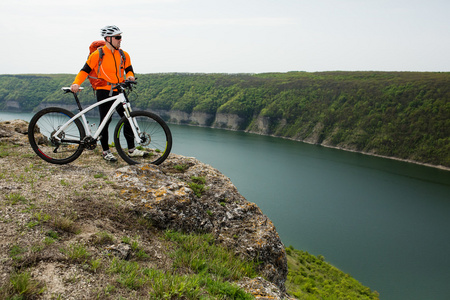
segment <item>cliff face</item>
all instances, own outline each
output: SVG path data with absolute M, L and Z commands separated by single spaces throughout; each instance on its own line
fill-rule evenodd
M 228 178 L 215 169 L 198 161 L 194 158 L 188 158 L 172 154 L 169 162 L 162 167 L 151 165 L 127 166 L 117 170 L 115 177 L 122 189 L 122 197 L 127 201 L 131 201 L 135 206 L 137 211 L 151 221 L 153 225 L 161 229 L 173 229 L 186 232 L 202 232 L 213 233 L 217 240 L 243 258 L 260 261 L 259 268 L 263 276 L 283 290 L 287 274 L 287 262 L 284 247 L 273 224 L 254 203 L 248 202 L 238 191 Z M 201 178 L 204 183 L 200 197 L 193 192 L 188 183 L 192 182 L 192 178 Z M 174 166 L 185 166 L 186 170 L 178 172 Z
M 212 114 L 201 112 L 194 112 L 190 113 L 182 111 L 176 110 L 155 110 L 153 111 L 167 120 L 171 123 L 178 124 L 187 124 L 217 128 L 221 128 L 233 130 L 244 130 L 243 125 L 246 120 L 234 114 L 221 114 L 223 113 Z
M 45 286 L 44 298 L 59 295 L 63 297 L 88 297 L 107 296 L 108 286 L 119 286 L 117 276 L 110 272 L 111 257 L 116 257 L 171 272 L 170 246 L 161 238 L 166 228 L 189 233 L 211 233 L 216 242 L 233 251 L 235 255 L 246 260 L 257 261 L 260 277 L 252 279 L 245 278 L 236 283 L 248 292 L 273 299 L 287 298 L 285 284 L 288 270 L 285 250 L 273 224 L 254 203 L 248 202 L 238 191 L 231 181 L 217 170 L 195 159 L 172 154 L 161 166 L 147 165 L 130 166 L 120 161 L 113 165 L 100 159 L 99 151 L 86 151 L 75 163 L 60 166 L 46 163 L 32 153 L 27 140 L 27 122 L 17 120 L 0 122 L 0 188 L 1 192 L 0 211 L 0 262 L 0 299 L 9 289 L 2 285 L 18 272 L 29 275 L 37 287 Z M 144 288 L 117 292 L 115 296 L 135 297 L 148 292 Z M 76 248 L 86 250 L 82 257 L 74 258 Z M 124 236 L 131 240 L 136 239 L 135 244 L 124 242 Z M 94 263 L 99 265 L 93 270 Z
M 250 130 L 247 127 L 248 120 L 236 114 L 222 113 L 213 114 L 201 112 L 194 112 L 190 113 L 177 110 L 153 110 L 154 112 L 170 122 L 176 124 L 188 124 L 216 128 L 234 130 L 245 130 L 261 134 L 271 134 L 269 127 L 273 124 L 272 119 L 261 117 L 256 118 L 256 123 L 254 129 Z

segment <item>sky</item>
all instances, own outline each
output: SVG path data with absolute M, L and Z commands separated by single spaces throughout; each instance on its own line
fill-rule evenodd
M 450 71 L 450 0 L 444 0 L 120 0 L 97 1 L 93 0 L 63 1 L 59 0 L 2 0 L 0 4 L 0 23 L 1 37 L 0 74 L 44 74 L 65 73 L 76 74 L 85 63 L 90 42 L 101 39 L 100 29 L 107 25 L 117 25 L 123 32 L 122 48 L 129 53 L 136 74 L 177 72 L 198 73 L 253 73 L 303 71 L 309 72 L 326 71 Z

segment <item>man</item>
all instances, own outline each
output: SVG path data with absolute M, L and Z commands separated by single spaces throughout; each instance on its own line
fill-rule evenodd
M 102 47 L 103 56 L 99 67 L 100 57 L 100 51 L 96 50 L 89 56 L 85 64 L 76 77 L 71 87 L 71 91 L 75 93 L 79 92 L 80 86 L 89 75 L 92 70 L 98 70 L 97 78 L 102 80 L 100 86 L 96 86 L 96 93 L 97 101 L 101 101 L 107 98 L 118 94 L 118 90 L 112 90 L 112 85 L 127 80 L 135 80 L 133 69 L 131 64 L 130 57 L 128 53 L 120 49 L 122 38 L 122 31 L 116 26 L 107 26 L 101 29 L 101 36 L 105 39 L 106 45 Z M 108 130 L 110 119 L 101 133 L 100 141 L 103 151 L 102 155 L 105 160 L 113 162 L 118 160 L 110 151 L 108 142 L 109 136 Z M 139 156 L 143 156 L 147 153 L 134 148 L 134 141 L 128 141 L 129 155 L 133 157 Z M 99 106 L 100 118 L 100 123 L 104 119 L 113 102 L 108 102 Z M 116 110 L 122 118 L 124 114 L 123 106 L 119 105 Z M 130 132 L 131 128 L 124 128 L 125 132 Z

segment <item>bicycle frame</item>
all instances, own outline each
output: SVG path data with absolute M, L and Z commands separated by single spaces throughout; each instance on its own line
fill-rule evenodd
M 81 117 L 82 123 L 84 128 L 86 132 L 86 136 L 92 136 L 93 139 L 97 140 L 106 124 L 112 116 L 116 110 L 116 107 L 122 104 L 124 109 L 124 113 L 130 123 L 133 133 L 135 137 L 136 141 L 141 142 L 141 139 L 139 135 L 139 128 L 136 121 L 131 118 L 130 114 L 132 110 L 130 105 L 125 96 L 123 92 L 119 94 L 108 98 L 94 104 L 82 110 L 73 117 L 63 125 L 54 133 L 53 138 L 61 142 L 62 138 L 59 138 L 59 134 L 64 131 L 67 127 L 77 119 Z M 101 123 L 93 135 L 89 127 L 85 114 L 93 109 L 98 106 L 111 101 L 114 101 L 106 116 Z

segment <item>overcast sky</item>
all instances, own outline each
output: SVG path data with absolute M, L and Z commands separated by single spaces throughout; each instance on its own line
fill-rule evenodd
M 341 70 L 362 71 L 366 70 L 385 71 L 450 71 L 450 0 L 226 0 L 110 0 L 106 1 L 86 0 L 69 1 L 55 0 L 2 0 L 0 4 L 0 25 L 1 33 L 0 74 L 45 73 L 77 73 L 84 64 L 88 53 L 88 46 L 94 40 L 100 39 L 100 28 L 106 25 L 117 25 L 123 32 L 122 48 L 129 53 L 136 73 L 186 72 L 197 73 L 250 73 L 304 71 L 308 72 Z

